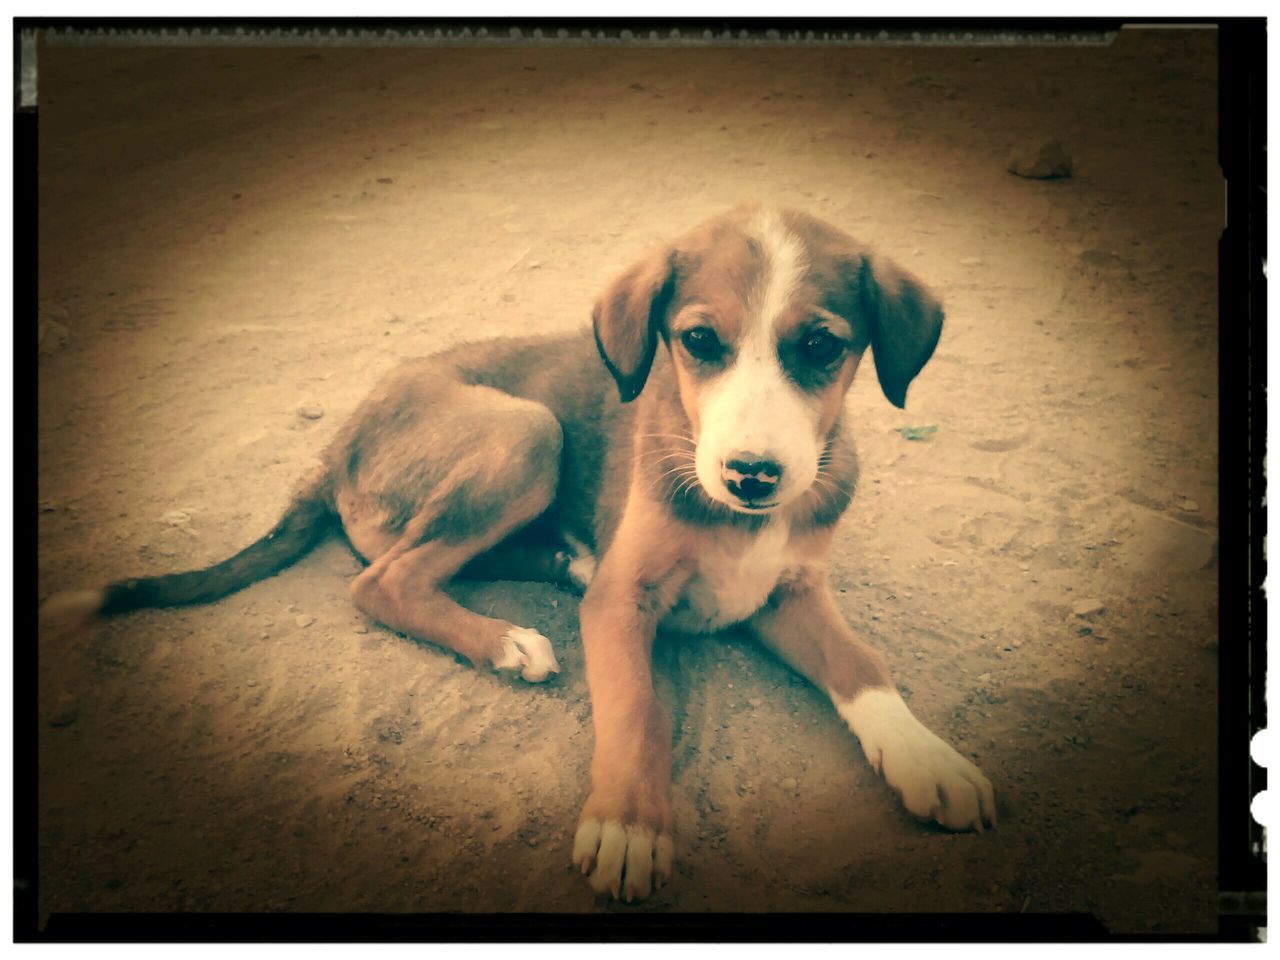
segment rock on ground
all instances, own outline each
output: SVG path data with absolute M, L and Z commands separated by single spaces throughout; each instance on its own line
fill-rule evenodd
M 1011 153 L 1007 165 L 1008 171 L 1024 178 L 1043 179 L 1070 177 L 1074 161 L 1058 139 L 1042 140 L 1033 139 L 1018 144 Z

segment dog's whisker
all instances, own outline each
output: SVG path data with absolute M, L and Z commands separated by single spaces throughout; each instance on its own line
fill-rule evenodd
M 677 467 L 665 472 L 658 477 L 659 480 L 664 480 L 668 478 L 672 478 L 672 482 L 685 479 L 690 476 L 696 476 L 696 471 L 691 471 L 687 468 Z
M 694 462 L 692 457 L 686 452 L 680 451 L 676 451 L 654 459 L 652 462 L 656 464 L 668 460 L 679 458 L 687 460 L 691 463 Z
M 829 470 L 819 470 L 818 475 L 837 483 L 842 488 L 846 488 L 846 482 L 844 478 L 838 477 Z
M 693 490 L 693 484 L 687 484 L 675 489 L 671 495 L 670 502 L 674 503 L 675 501 Z
M 695 458 L 693 450 L 684 450 L 678 449 L 666 448 L 655 451 L 639 451 L 633 454 L 632 458 L 632 462 L 639 462 L 649 457 L 649 455 L 654 453 L 663 455 L 654 458 L 653 462 L 659 462 L 679 456 L 687 458 L 691 461 Z
M 686 467 L 678 465 L 657 475 L 658 481 L 670 479 L 681 479 L 695 472 Z
M 662 501 L 666 502 L 674 500 L 678 488 L 691 479 L 697 480 L 696 468 L 691 464 L 678 464 L 653 478 L 651 485 L 656 491 L 665 488 Z
M 815 476 L 815 482 L 822 482 L 829 485 L 838 486 L 839 482 L 837 478 L 828 471 L 820 469 Z
M 695 487 L 698 481 L 696 472 L 683 480 L 674 490 L 672 499 L 682 495 Z
M 830 493 L 842 496 L 846 496 L 850 493 L 849 489 L 831 479 L 822 477 L 817 477 L 814 482 L 814 486 L 829 491 Z
M 675 464 L 670 466 L 662 472 L 662 476 L 666 477 L 675 476 L 684 476 L 696 474 L 697 470 L 695 466 L 691 464 Z
M 688 478 L 672 479 L 665 484 L 665 488 L 662 493 L 662 500 L 664 504 L 673 504 L 678 496 L 678 487 Z
M 694 459 L 690 457 L 684 457 L 669 456 L 651 462 L 652 465 L 657 467 L 665 461 L 675 461 L 662 467 L 663 470 L 685 467 L 690 468 L 696 468 L 696 463 Z
M 691 437 L 672 434 L 651 434 L 649 435 L 641 435 L 640 439 L 654 439 L 672 441 L 676 441 L 682 445 L 687 445 L 691 447 L 696 447 L 696 441 Z

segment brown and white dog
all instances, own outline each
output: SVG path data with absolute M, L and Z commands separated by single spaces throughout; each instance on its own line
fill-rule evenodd
M 828 694 L 877 769 L 913 815 L 964 831 L 997 821 L 992 786 L 975 766 L 919 723 L 896 692 L 883 659 L 848 627 L 830 593 L 824 568 L 836 524 L 853 495 L 857 462 L 842 427 L 842 401 L 868 345 L 885 395 L 898 407 L 937 343 L 944 315 L 922 284 L 838 230 L 803 213 L 743 207 L 711 220 L 630 268 L 609 287 L 594 309 L 594 332 L 467 345 L 401 366 L 365 401 L 326 452 L 322 469 L 302 483 L 276 529 L 234 557 L 205 570 L 130 581 L 49 601 L 47 616 L 98 615 L 215 600 L 281 569 L 308 551 L 337 522 L 368 566 L 351 585 L 355 602 L 367 615 L 396 630 L 446 647 L 479 664 L 540 682 L 559 669 L 551 641 L 533 630 L 466 610 L 441 589 L 454 576 L 552 580 L 586 589 L 579 613 L 596 740 L 589 790 L 571 855 L 597 892 L 637 900 L 670 878 L 674 856 L 670 791 L 671 724 L 654 696 L 650 651 L 657 629 L 702 633 L 738 624 Z

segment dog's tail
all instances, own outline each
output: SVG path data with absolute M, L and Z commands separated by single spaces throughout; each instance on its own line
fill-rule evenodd
M 332 528 L 334 517 L 327 474 L 319 473 L 300 485 L 284 515 L 270 532 L 235 555 L 208 568 L 166 575 L 114 582 L 102 589 L 69 592 L 52 595 L 41 609 L 41 619 L 46 625 L 72 627 L 86 625 L 96 618 L 146 608 L 181 606 L 215 601 L 276 573 L 298 560 L 318 544 Z

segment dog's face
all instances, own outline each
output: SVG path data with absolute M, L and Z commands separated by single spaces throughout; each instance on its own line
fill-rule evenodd
M 866 346 L 872 345 L 880 381 L 889 399 L 901 407 L 909 383 L 931 355 L 941 330 L 942 310 L 917 282 L 876 258 L 834 227 L 800 213 L 741 209 L 704 224 L 667 249 L 628 270 L 596 305 L 594 320 L 598 346 L 626 402 L 642 393 L 660 338 L 672 361 L 683 434 L 693 445 L 691 474 L 707 497 L 740 514 L 767 514 L 800 498 L 819 481 L 845 396 Z

